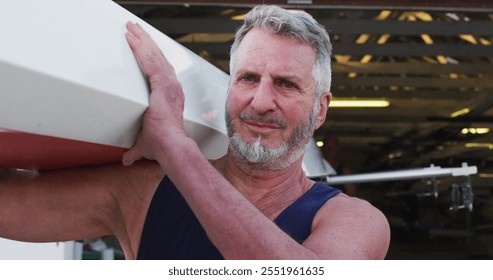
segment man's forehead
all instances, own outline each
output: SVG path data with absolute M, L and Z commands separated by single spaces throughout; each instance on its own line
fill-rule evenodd
M 287 35 L 282 35 L 266 30 L 256 28 L 248 32 L 239 44 L 237 51 L 239 53 L 243 53 L 247 51 L 266 50 L 274 54 L 282 53 L 286 50 L 290 50 L 295 53 L 301 51 L 307 59 L 312 53 L 315 60 L 316 51 L 314 47 L 309 43 Z M 292 57 L 287 57 L 284 59 L 288 60 Z

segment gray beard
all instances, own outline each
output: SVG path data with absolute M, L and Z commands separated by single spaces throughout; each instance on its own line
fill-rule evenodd
M 233 129 L 231 116 L 226 109 L 226 121 L 230 143 L 234 157 L 241 162 L 257 166 L 260 168 L 270 171 L 276 171 L 286 169 L 295 163 L 303 154 L 308 143 L 314 132 L 315 120 L 315 112 L 312 111 L 308 120 L 296 128 L 290 139 L 286 142 L 277 147 L 270 148 L 263 145 L 261 136 L 260 135 L 254 143 L 248 143 L 242 139 L 240 135 Z

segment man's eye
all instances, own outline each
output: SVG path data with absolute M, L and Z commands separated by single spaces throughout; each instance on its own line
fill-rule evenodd
M 295 87 L 294 84 L 288 81 L 283 81 L 283 83 L 282 83 L 284 87 L 289 88 L 293 88 Z
M 296 88 L 296 85 L 293 83 L 287 80 L 284 80 L 282 79 L 277 81 L 278 86 L 289 89 L 293 89 Z
M 243 76 L 239 79 L 242 81 L 247 82 L 251 82 L 255 80 L 253 76 L 249 75 L 245 75 L 247 76 Z

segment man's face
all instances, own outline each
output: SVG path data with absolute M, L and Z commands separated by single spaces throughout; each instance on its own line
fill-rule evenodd
M 312 75 L 312 71 L 315 61 L 315 51 L 310 45 L 289 37 L 276 35 L 257 29 L 252 29 L 243 39 L 236 52 L 236 67 L 232 70 L 226 110 L 228 130 L 233 150 L 249 162 L 271 165 L 272 169 L 279 169 L 290 165 L 300 157 L 315 128 L 319 126 L 324 120 L 314 111 L 315 97 L 315 82 Z M 323 112 L 325 117 L 325 110 L 318 110 Z

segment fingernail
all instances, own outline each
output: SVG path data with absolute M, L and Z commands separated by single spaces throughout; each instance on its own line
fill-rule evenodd
M 122 162 L 124 166 L 128 166 L 131 165 L 131 161 L 127 159 L 123 159 Z

